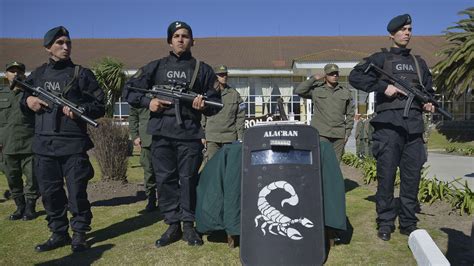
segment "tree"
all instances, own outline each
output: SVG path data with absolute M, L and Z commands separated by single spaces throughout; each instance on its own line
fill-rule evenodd
M 106 117 L 113 117 L 114 109 L 114 105 L 120 97 L 121 95 L 122 88 L 126 80 L 126 75 L 123 69 L 124 65 L 116 59 L 109 57 L 104 57 L 97 62 L 92 68 L 95 75 L 99 84 L 103 89 L 107 99 L 106 104 Z
M 95 146 L 93 152 L 101 169 L 102 180 L 118 180 L 123 182 L 127 182 L 127 166 L 129 150 L 129 137 L 128 128 L 120 124 L 113 120 L 114 108 L 115 103 L 120 98 L 122 89 L 126 80 L 126 75 L 123 69 L 123 64 L 116 59 L 109 57 L 104 57 L 97 62 L 92 68 L 96 77 L 106 96 L 106 118 L 100 119 L 98 128 L 89 127 L 90 136 Z
M 433 68 L 434 78 L 434 85 L 437 89 L 437 92 L 445 93 L 449 97 L 454 96 L 458 96 L 466 92 L 473 83 L 474 71 L 474 8 L 471 7 L 458 13 L 460 15 L 467 15 L 468 19 L 462 19 L 456 23 L 456 26 L 448 27 L 446 32 L 446 40 L 450 43 L 436 54 L 443 57 L 444 59 L 438 62 Z

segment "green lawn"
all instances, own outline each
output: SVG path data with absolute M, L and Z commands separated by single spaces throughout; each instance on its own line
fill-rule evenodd
M 445 135 L 441 134 L 437 130 L 433 129 L 430 131 L 428 143 L 428 149 L 441 149 L 444 151 L 446 147 L 453 146 L 457 148 L 468 148 L 466 147 L 474 148 L 474 141 L 466 142 L 457 142 L 448 140 Z
M 166 227 L 160 220 L 157 213 L 143 215 L 139 213 L 143 208 L 146 202 L 141 201 L 131 204 L 112 207 L 93 207 L 92 231 L 88 235 L 88 242 L 93 245 L 89 251 L 73 255 L 69 246 L 52 251 L 39 254 L 34 251 L 34 246 L 48 238 L 50 233 L 47 229 L 44 210 L 39 203 L 40 218 L 32 221 L 10 221 L 5 218 L 15 209 L 13 200 L 0 203 L 0 265 L 62 264 L 67 265 L 85 265 L 89 264 L 104 265 L 148 265 L 152 264 L 167 265 L 213 264 L 224 265 L 235 265 L 240 264 L 239 249 L 229 249 L 225 243 L 208 242 L 204 236 L 205 244 L 201 247 L 191 247 L 182 241 L 164 248 L 157 249 L 154 245 L 155 240 L 165 231 Z M 417 265 L 407 245 L 407 237 L 394 232 L 391 242 L 383 242 L 376 237 L 375 224 L 375 208 L 373 200 L 373 189 L 360 184 L 346 194 L 347 202 L 347 214 L 354 229 L 350 244 L 341 244 L 332 248 L 327 262 L 328 265 L 345 265 L 349 264 L 370 265 Z M 141 182 L 141 168 L 135 167 L 138 163 L 138 157 L 134 156 L 129 163 L 129 178 L 131 182 Z M 425 228 L 431 233 L 433 231 L 437 241 L 446 242 L 446 235 L 439 232 L 438 228 Z M 2 191 L 6 188 L 6 181 L 3 174 L 0 178 L 0 187 Z M 97 182 L 97 176 L 91 182 Z M 423 219 L 420 225 L 424 228 Z

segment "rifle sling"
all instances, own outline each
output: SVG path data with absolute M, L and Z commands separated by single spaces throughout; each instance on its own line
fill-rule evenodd
M 196 58 L 196 63 L 192 78 L 189 86 L 189 89 L 192 90 L 194 86 L 194 84 L 197 78 L 197 76 L 199 69 L 200 65 L 200 61 L 197 59 Z
M 174 101 L 175 114 L 178 126 L 183 124 L 181 114 L 181 110 L 180 101 L 181 100 L 177 99 L 172 100 Z M 196 63 L 193 74 L 192 78 L 189 85 L 189 89 L 192 91 L 193 88 L 196 80 L 200 65 L 200 61 L 197 59 L 196 58 Z
M 423 89 L 425 89 L 424 85 L 423 84 L 423 80 L 421 74 L 419 65 L 418 60 L 417 60 L 415 55 L 411 54 L 409 55 L 411 55 L 413 59 L 415 64 L 416 70 L 419 80 L 419 82 Z

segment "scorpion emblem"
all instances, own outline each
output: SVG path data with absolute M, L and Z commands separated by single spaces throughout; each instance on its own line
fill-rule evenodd
M 264 220 L 260 228 L 265 236 L 266 233 L 265 228 L 268 224 L 268 232 L 274 235 L 279 235 L 286 236 L 293 240 L 299 240 L 303 238 L 300 232 L 289 226 L 294 224 L 299 223 L 307 228 L 311 228 L 315 225 L 309 219 L 305 218 L 292 219 L 284 215 L 278 210 L 269 204 L 265 197 L 277 188 L 283 189 L 291 195 L 290 197 L 281 201 L 281 206 L 283 207 L 285 203 L 295 206 L 299 203 L 299 199 L 292 185 L 285 181 L 276 181 L 266 186 L 260 191 L 258 201 L 257 203 L 260 214 L 255 217 L 256 228 L 259 224 L 259 219 Z M 276 232 L 271 230 L 276 227 Z

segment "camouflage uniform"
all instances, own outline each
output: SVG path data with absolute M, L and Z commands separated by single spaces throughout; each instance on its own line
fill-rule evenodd
M 244 130 L 245 116 L 245 104 L 237 91 L 233 88 L 226 85 L 224 89 L 221 92 L 221 99 L 224 106 L 216 115 L 209 117 L 203 116 L 201 122 L 205 132 L 205 136 L 207 143 L 206 159 L 208 160 L 225 144 L 238 140 L 242 140 Z
M 2 147 L 0 156 L 2 159 L 1 165 L 6 176 L 12 196 L 17 206 L 22 211 L 15 215 L 11 215 L 10 219 L 15 220 L 21 217 L 26 206 L 31 217 L 23 219 L 31 219 L 35 217 L 34 210 L 36 201 L 39 196 L 37 181 L 33 174 L 33 163 L 32 140 L 34 133 L 34 116 L 30 114 L 23 114 L 19 103 L 23 95 L 22 91 L 16 88 L 12 91 L 8 87 L 0 88 L 0 126 L 1 130 L 0 143 Z M 23 174 L 26 177 L 24 185 L 22 178 Z
M 319 132 L 321 141 L 328 141 L 332 143 L 338 159 L 340 161 L 344 152 L 344 147 L 347 139 L 350 135 L 354 124 L 354 116 L 355 110 L 352 95 L 350 90 L 343 87 L 339 84 L 333 89 L 324 82 L 318 81 L 313 77 L 303 82 L 295 89 L 295 93 L 304 98 L 312 99 L 313 103 L 313 115 L 311 121 L 311 125 L 315 127 Z
M 144 173 L 144 179 L 145 193 L 151 204 L 155 205 L 156 199 L 156 181 L 151 162 L 151 151 L 150 151 L 152 140 L 152 136 L 146 133 L 148 121 L 150 117 L 150 113 L 149 109 L 145 108 L 137 108 L 131 107 L 129 117 L 128 119 L 129 123 L 130 136 L 133 142 L 138 136 L 141 140 L 140 163 L 143 167 Z

